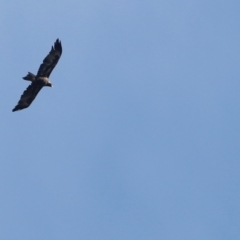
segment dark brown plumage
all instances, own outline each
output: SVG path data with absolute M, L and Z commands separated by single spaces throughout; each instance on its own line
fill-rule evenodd
M 33 74 L 29 72 L 28 73 L 25 77 L 23 77 L 24 80 L 31 81 L 31 83 L 23 93 L 18 103 L 12 111 L 22 110 L 23 109 L 29 107 L 39 92 L 42 88 L 42 87 L 47 86 L 52 87 L 52 85 L 49 79 L 49 77 L 52 71 L 58 62 L 60 58 L 62 53 L 62 48 L 61 43 L 58 38 L 48 55 L 45 58 L 39 68 L 38 72 L 36 76 Z

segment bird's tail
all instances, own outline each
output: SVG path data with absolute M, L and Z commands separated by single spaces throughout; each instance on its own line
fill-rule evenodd
M 33 73 L 29 72 L 28 73 L 25 77 L 23 77 L 24 80 L 33 81 L 35 80 L 35 75 Z

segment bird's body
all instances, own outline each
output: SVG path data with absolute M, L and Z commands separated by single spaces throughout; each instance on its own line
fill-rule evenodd
M 57 39 L 55 43 L 50 52 L 43 61 L 39 68 L 37 75 L 32 74 L 34 73 L 28 72 L 28 74 L 24 77 L 23 78 L 24 80 L 31 81 L 31 83 L 28 87 L 23 93 L 18 103 L 12 111 L 22 110 L 23 109 L 29 107 L 39 92 L 42 88 L 42 87 L 47 86 L 52 87 L 52 83 L 50 82 L 49 77 L 52 71 L 56 65 L 61 56 L 62 52 L 62 49 L 61 42 Z

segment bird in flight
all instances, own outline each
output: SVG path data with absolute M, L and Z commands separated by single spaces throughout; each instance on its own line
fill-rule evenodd
M 49 77 L 52 71 L 58 62 L 61 56 L 62 52 L 62 47 L 61 43 L 58 38 L 52 47 L 49 53 L 45 58 L 40 66 L 36 76 L 30 72 L 24 77 L 23 78 L 24 80 L 31 81 L 31 83 L 23 93 L 18 103 L 14 108 L 12 111 L 22 110 L 23 109 L 29 107 L 39 92 L 42 88 L 42 87 L 47 86 L 52 87 L 52 83 L 50 82 Z

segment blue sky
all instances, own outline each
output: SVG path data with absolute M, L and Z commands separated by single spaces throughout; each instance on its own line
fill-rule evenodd
M 177 240 L 235 240 L 240 238 L 240 190 L 239 164 L 240 154 L 240 84 L 239 77 L 240 51 L 239 16 L 240 1 L 197 1 L 193 0 L 137 1 L 114 0 L 82 1 L 75 0 L 63 1 L 17 1 L 9 0 L 1 4 L 0 15 L 1 86 L 0 103 L 1 112 L 0 139 L 1 148 L 0 155 L 0 239 L 70 240 L 123 240 Z M 57 38 L 62 41 L 63 49 L 62 57 L 50 77 L 54 87 L 43 89 L 29 108 L 18 112 L 11 111 L 28 85 L 22 78 L 29 71 L 36 73 L 40 64 Z

